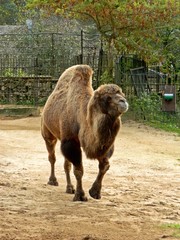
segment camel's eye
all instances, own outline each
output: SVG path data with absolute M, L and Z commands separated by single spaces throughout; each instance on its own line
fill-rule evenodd
M 107 103 L 111 101 L 112 97 L 108 95 L 109 96 L 105 96 L 104 98 Z
M 112 96 L 107 95 L 109 96 L 106 95 L 104 96 L 101 98 L 100 97 L 99 104 L 101 108 L 102 112 L 106 114 L 107 113 L 109 104 L 112 98 L 110 97 Z

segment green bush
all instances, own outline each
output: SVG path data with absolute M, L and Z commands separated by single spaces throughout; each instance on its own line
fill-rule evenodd
M 130 101 L 130 111 L 133 115 L 134 119 L 140 121 L 146 121 L 149 125 L 169 131 L 180 133 L 180 113 L 178 112 L 174 113 L 168 112 L 164 112 L 161 110 L 162 102 L 161 96 L 155 93 L 149 94 L 151 95 L 144 94 L 140 97 L 133 97 Z
M 99 82 L 100 85 L 103 84 L 113 83 L 114 81 L 114 80 L 111 74 L 106 70 L 106 72 L 105 70 L 100 79 L 100 84 Z
M 161 97 L 158 95 L 154 93 L 155 94 L 146 95 L 148 94 L 142 94 L 141 97 L 139 97 L 135 96 L 131 101 L 131 109 L 135 114 L 137 119 L 143 117 L 144 120 L 151 120 L 160 112 L 161 108 Z

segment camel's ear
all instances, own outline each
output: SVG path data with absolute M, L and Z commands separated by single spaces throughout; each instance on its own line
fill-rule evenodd
M 121 91 L 121 95 L 125 98 L 125 94 L 122 92 Z
M 120 93 L 124 98 L 125 96 L 125 95 L 120 87 Z
M 98 91 L 96 91 L 98 90 L 94 91 L 94 97 L 95 99 L 99 98 L 100 95 Z

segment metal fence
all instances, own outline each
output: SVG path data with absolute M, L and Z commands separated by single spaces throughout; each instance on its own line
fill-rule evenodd
M 80 31 L 79 34 L 43 33 L 35 33 L 29 32 L 25 34 L 0 34 L 0 41 L 0 103 L 10 103 L 33 104 L 37 105 L 44 104 L 47 98 L 52 91 L 61 73 L 70 66 L 81 63 L 88 64 L 92 67 L 94 71 L 93 85 L 96 89 L 100 83 L 100 79 L 107 66 L 107 58 L 99 35 Z M 180 78 L 175 78 L 170 82 L 166 75 L 161 73 L 159 67 L 150 67 L 143 61 L 132 55 L 118 57 L 114 56 L 115 61 L 114 64 L 114 82 L 122 87 L 130 104 L 129 116 L 137 119 L 151 121 L 158 121 L 163 123 L 171 121 L 180 128 Z M 175 111 L 169 112 L 162 111 L 162 95 L 164 88 L 168 83 L 176 87 L 176 107 Z
M 127 116 L 136 120 L 142 120 L 154 123 L 154 122 L 162 124 L 170 124 L 176 127 L 180 128 L 180 79 L 178 76 L 174 76 L 171 80 L 167 75 L 160 72 L 159 66 L 148 66 L 145 62 L 140 60 L 133 56 L 120 56 L 116 62 L 116 70 L 115 79 L 116 83 L 120 85 L 127 97 L 130 104 L 130 110 L 127 114 Z M 165 100 L 164 97 L 167 89 L 170 89 L 170 92 L 173 96 L 173 100 Z
M 36 76 L 41 75 L 50 75 L 54 78 L 59 77 L 60 73 L 70 66 L 77 63 L 86 63 L 91 65 L 95 70 L 97 69 L 100 44 L 99 35 L 85 33 L 82 31 L 78 34 L 73 34 L 49 33 L 37 33 L 15 34 L 4 34 L 0 35 L 0 40 L 1 44 L 0 49 L 0 76 L 14 76 L 16 77 L 20 75 Z
M 99 73 L 99 59 L 101 56 L 100 52 L 101 47 L 101 43 L 99 35 L 86 33 L 80 30 L 79 34 L 44 33 L 35 33 L 29 32 L 25 34 L 4 34 L 0 35 L 0 40 L 1 44 L 0 49 L 0 101 L 10 103 L 29 103 L 40 104 L 44 102 L 47 97 L 52 91 L 54 85 L 63 71 L 67 68 L 75 64 L 85 63 L 90 65 L 94 71 L 94 79 L 93 83 L 95 87 L 98 85 Z M 49 89 L 45 88 L 49 85 Z

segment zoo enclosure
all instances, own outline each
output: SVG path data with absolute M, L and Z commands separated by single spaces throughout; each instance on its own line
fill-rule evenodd
M 116 83 L 121 86 L 126 95 L 130 103 L 130 108 L 133 111 L 129 111 L 130 118 L 137 120 L 145 120 L 151 122 L 158 122 L 162 124 L 170 124 L 175 127 L 180 127 L 180 79 L 175 73 L 170 79 L 168 75 L 162 73 L 159 66 L 149 66 L 142 60 L 140 60 L 134 56 L 128 55 L 130 56 L 121 56 L 116 60 L 115 81 Z M 171 93 L 172 99 L 164 99 L 165 93 Z
M 85 63 L 91 65 L 94 71 L 94 84 L 97 85 L 99 76 L 98 67 L 99 63 L 98 63 L 100 55 L 99 51 L 101 43 L 99 39 L 99 35 L 85 33 L 81 30 L 80 34 L 76 34 L 46 33 L 33 33 L 29 32 L 22 34 L 4 34 L 0 35 L 0 40 L 1 44 L 0 49 L 0 101 L 6 103 L 28 103 L 39 104 L 43 103 L 51 92 L 61 73 L 67 68 L 75 64 Z
M 1 44 L 0 49 L 0 103 L 36 104 L 34 105 L 44 104 L 47 98 L 52 91 L 61 73 L 70 66 L 81 63 L 88 64 L 93 68 L 94 74 L 93 83 L 94 87 L 98 87 L 101 77 L 107 66 L 107 60 L 104 47 L 99 35 L 95 34 L 90 34 L 80 30 L 79 34 L 43 33 L 35 33 L 29 32 L 22 34 L 0 34 L 0 40 Z M 137 119 L 141 118 L 145 120 L 157 119 L 156 115 L 160 113 L 162 117 L 161 121 L 164 122 L 172 118 L 179 126 L 180 122 L 179 96 L 180 86 L 180 79 L 174 78 L 170 84 L 176 86 L 177 104 L 176 111 L 171 113 L 162 113 L 161 106 L 161 94 L 165 85 L 169 83 L 166 75 L 162 74 L 158 66 L 150 67 L 143 61 L 132 55 L 126 56 L 114 57 L 115 61 L 114 68 L 114 82 L 121 86 L 127 97 L 130 102 L 130 108 L 135 113 L 133 117 Z M 157 108 L 159 112 L 155 111 Z

